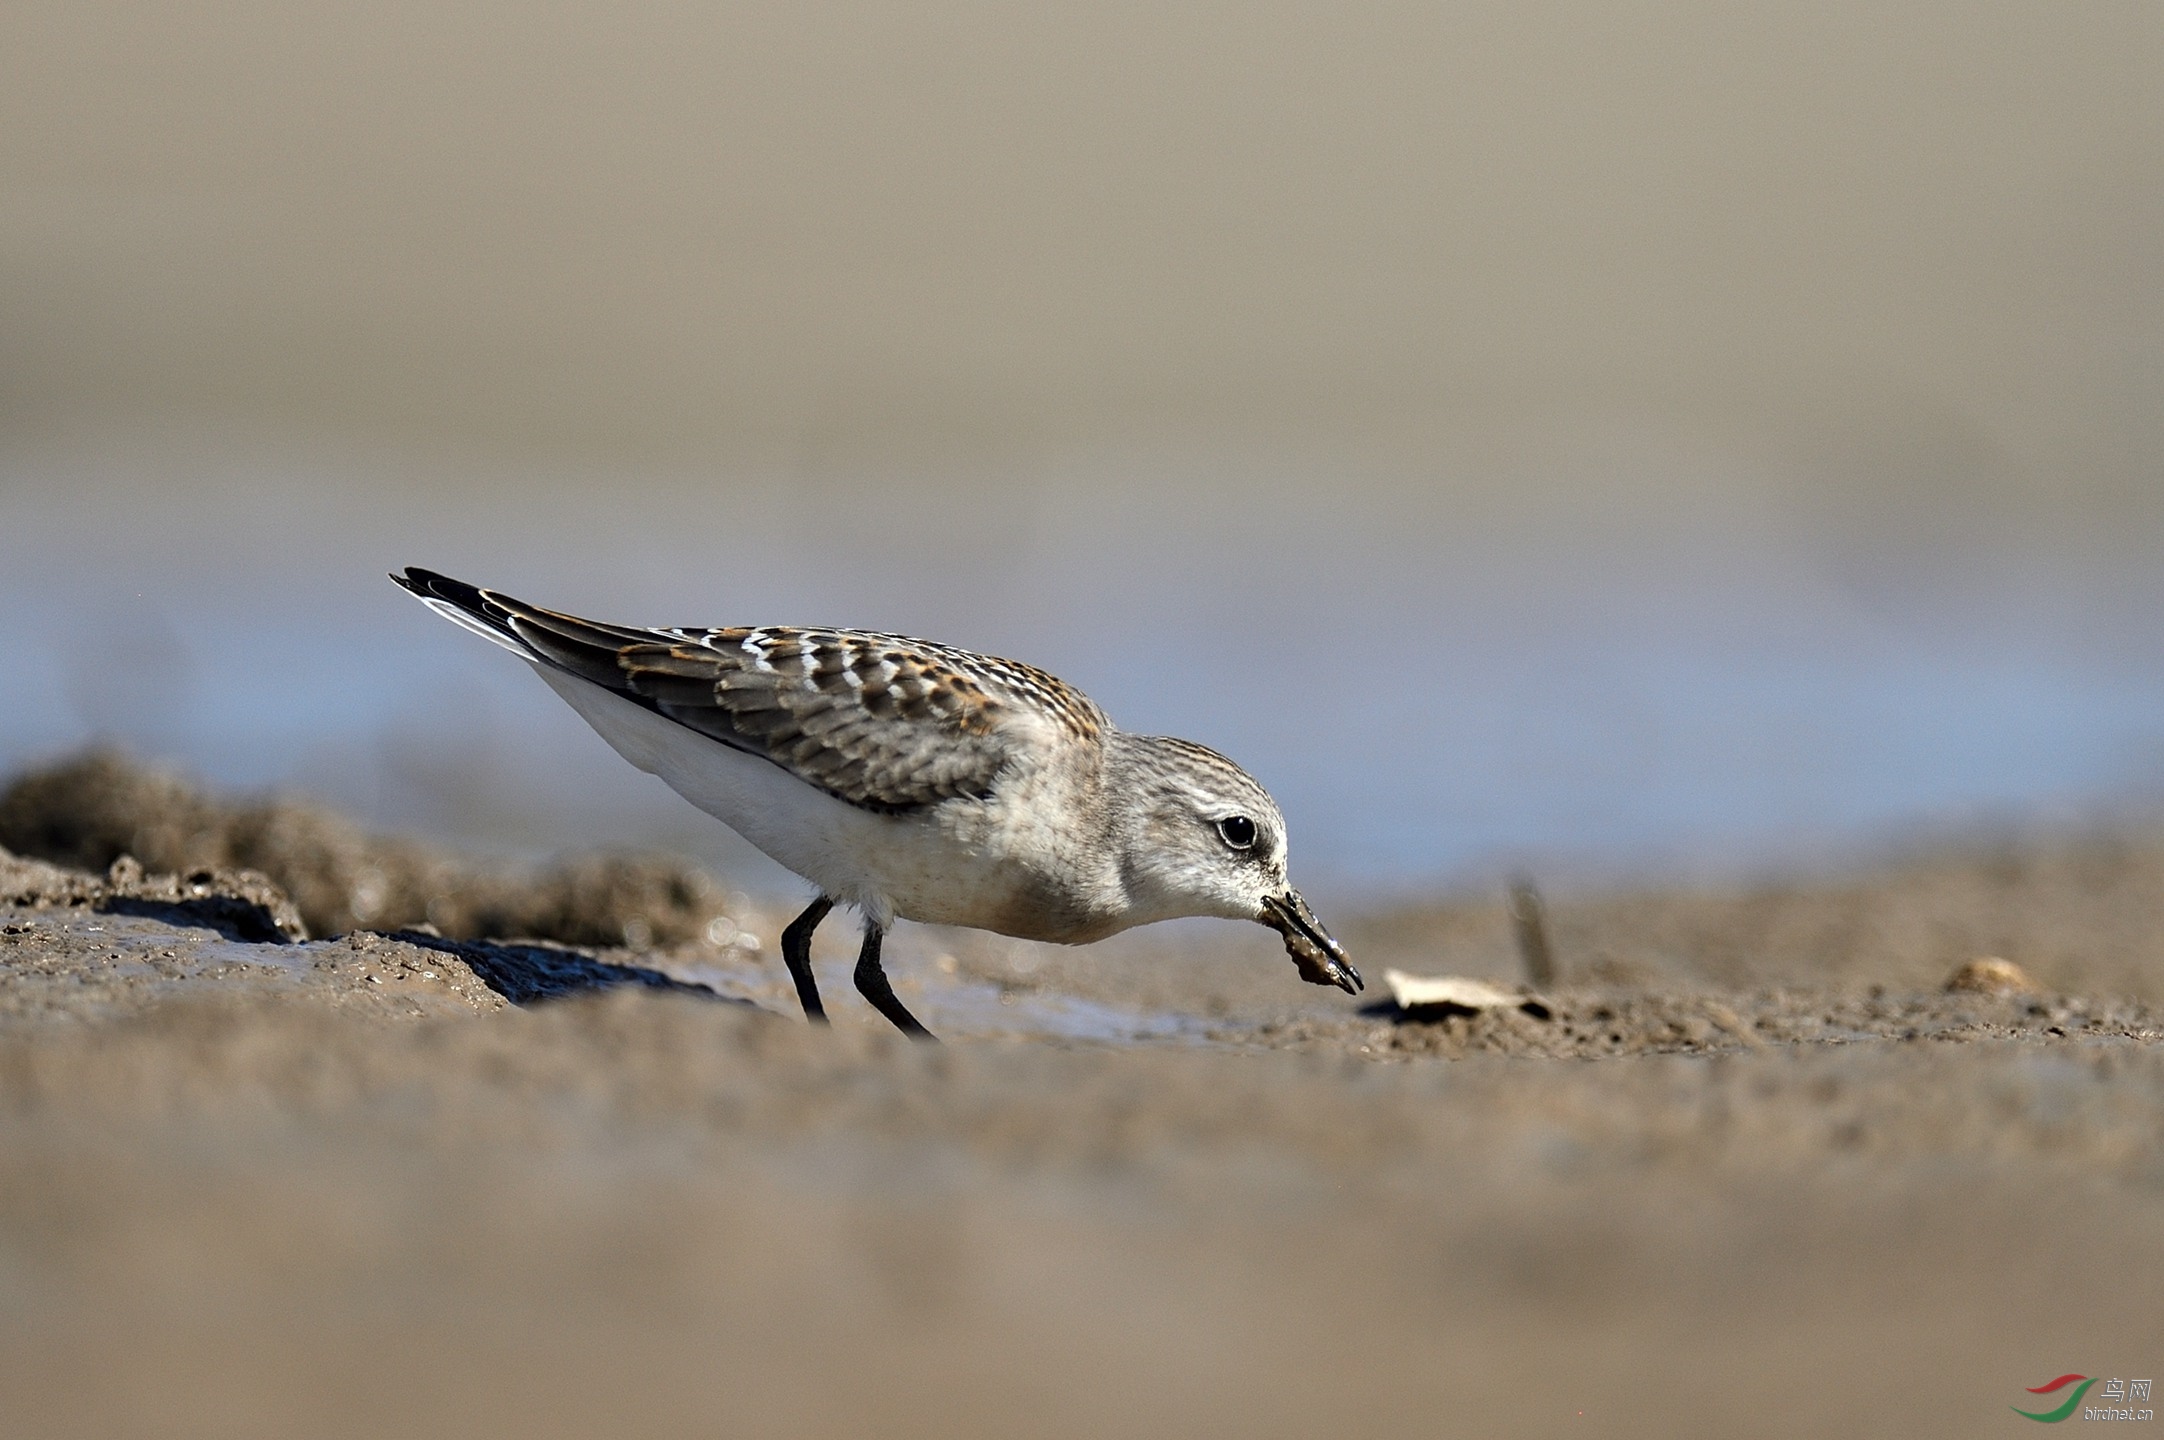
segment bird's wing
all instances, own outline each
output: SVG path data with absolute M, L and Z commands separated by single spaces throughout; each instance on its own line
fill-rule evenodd
M 1108 723 L 1094 704 L 1061 681 L 1031 667 L 905 637 L 857 631 L 784 627 L 642 629 L 603 624 L 533 606 L 416 567 L 393 579 L 448 618 L 517 652 L 608 689 L 719 742 L 769 760 L 806 782 L 856 806 L 892 814 L 957 796 L 985 796 L 1018 750 L 1053 727 L 1093 740 Z

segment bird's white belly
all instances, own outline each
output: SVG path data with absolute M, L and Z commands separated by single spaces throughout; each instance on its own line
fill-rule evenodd
M 898 916 L 932 923 L 985 925 L 1013 910 L 1015 878 L 986 839 L 927 814 L 883 815 L 852 806 L 800 780 L 766 759 L 731 748 L 589 682 L 539 663 L 534 668 L 624 759 L 659 778 L 701 810 L 719 819 L 776 861 L 819 886 L 824 894 L 857 906 L 882 927 Z

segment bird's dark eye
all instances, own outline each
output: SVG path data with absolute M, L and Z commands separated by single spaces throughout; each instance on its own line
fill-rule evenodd
M 1218 821 L 1216 829 L 1226 844 L 1237 850 L 1246 850 L 1253 846 L 1257 837 L 1257 828 L 1252 819 L 1243 815 L 1234 815 Z

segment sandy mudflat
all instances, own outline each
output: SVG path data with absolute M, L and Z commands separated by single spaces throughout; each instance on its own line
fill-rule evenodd
M 20 782 L 1 802 L 0 1105 L 0 1434 L 61 1436 L 2023 1434 L 2024 1389 L 2060 1374 L 2150 1376 L 2164 1349 L 2164 846 L 2130 836 L 1935 854 L 1820 888 L 1590 897 L 1552 905 L 1564 977 L 1544 1008 L 1411 1023 L 1297 981 L 1271 935 L 1234 926 L 1173 929 L 1071 953 L 904 927 L 891 950 L 898 991 L 950 1044 L 916 1048 L 874 1026 L 848 989 L 842 927 L 819 954 L 838 1025 L 818 1033 L 794 1018 L 772 942 L 780 916 L 667 859 L 581 860 L 532 875 L 469 864 L 296 806 L 224 803 L 108 760 Z M 1516 978 L 1502 908 L 1489 900 L 1334 920 L 1362 965 Z M 2038 982 L 2031 994 L 1945 993 L 1946 974 L 1977 954 L 2007 955 Z

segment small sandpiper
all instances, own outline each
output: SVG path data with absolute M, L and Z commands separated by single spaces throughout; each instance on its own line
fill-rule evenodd
M 1025 939 L 1081 945 L 1145 923 L 1193 915 L 1253 920 L 1279 931 L 1303 979 L 1356 993 L 1363 980 L 1287 878 L 1285 821 L 1263 786 L 1220 753 L 1180 739 L 1124 733 L 1081 692 L 1033 666 L 882 632 L 792 627 L 636 628 L 598 623 L 537 607 L 421 568 L 391 577 L 441 615 L 520 656 L 619 753 L 818 888 L 816 898 L 782 933 L 782 952 L 808 1019 L 826 1020 L 808 957 L 812 932 L 837 902 L 860 910 L 865 932 L 853 979 L 864 997 L 908 1036 L 932 1038 L 895 996 L 881 965 L 881 940 L 896 919 L 978 928 Z

